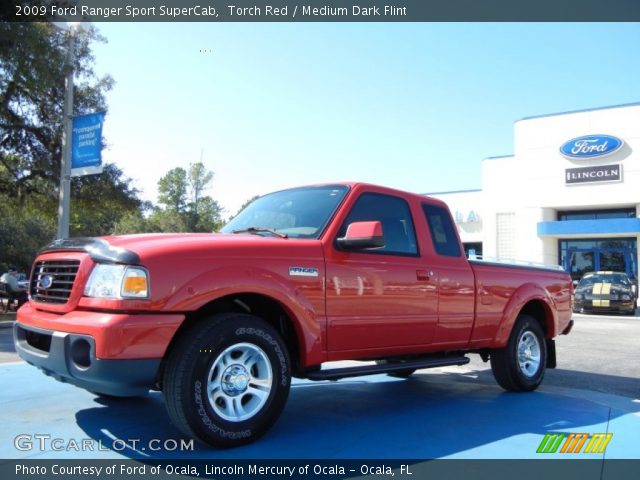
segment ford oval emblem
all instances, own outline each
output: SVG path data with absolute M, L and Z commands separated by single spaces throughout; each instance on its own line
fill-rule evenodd
M 46 290 L 46 289 L 50 288 L 53 284 L 53 277 L 49 275 L 44 275 L 46 276 L 41 277 L 39 281 L 39 287 Z
M 616 152 L 623 146 L 624 141 L 614 136 L 606 135 L 588 135 L 575 138 L 568 141 L 559 148 L 562 155 L 568 158 L 579 159 L 586 159 L 610 155 Z

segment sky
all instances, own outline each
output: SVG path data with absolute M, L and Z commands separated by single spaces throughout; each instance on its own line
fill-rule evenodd
M 232 216 L 247 199 L 283 188 L 335 181 L 363 181 L 421 193 L 481 188 L 481 163 L 484 158 L 513 153 L 513 122 L 525 117 L 640 102 L 640 23 L 595 24 L 575 23 L 192 23 L 101 23 L 95 24 L 108 43 L 94 45 L 97 73 L 110 74 L 117 83 L 107 95 L 108 112 L 103 130 L 108 146 L 102 159 L 121 167 L 145 200 L 157 201 L 157 181 L 172 168 L 201 161 L 216 174 L 208 193 L 225 208 L 225 217 Z

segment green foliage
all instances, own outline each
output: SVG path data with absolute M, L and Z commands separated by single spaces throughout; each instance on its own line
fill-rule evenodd
M 65 76 L 68 70 L 67 58 L 68 34 L 47 23 L 0 23 L 0 164 L 4 167 L 0 175 L 0 192 L 21 199 L 33 193 L 46 194 L 59 184 Z M 92 70 L 93 58 L 90 46 L 92 42 L 102 40 L 94 28 L 76 33 L 74 66 L 76 82 L 74 93 L 74 115 L 106 110 L 105 93 L 112 87 L 113 81 L 109 76 L 98 78 Z
M 62 151 L 63 107 L 68 61 L 69 34 L 45 23 L 0 23 L 0 273 L 12 264 L 27 272 L 39 249 L 55 238 L 58 212 L 58 192 Z M 102 174 L 73 178 L 71 184 L 70 236 L 93 236 L 115 234 L 156 232 L 211 232 L 221 227 L 222 208 L 213 198 L 204 194 L 211 184 L 214 174 L 199 161 L 186 169 L 178 167 L 171 170 L 158 182 L 160 208 L 141 201 L 131 182 L 116 165 L 106 165 Z M 74 115 L 107 110 L 105 95 L 114 85 L 110 76 L 98 77 L 93 70 L 94 59 L 91 48 L 93 42 L 104 41 L 93 28 L 75 33 L 74 88 Z
M 178 213 L 182 213 L 186 211 L 188 182 L 187 179 L 187 172 L 182 167 L 177 167 L 172 169 L 158 181 L 159 201 L 167 209 Z
M 2 217 L 0 224 L 0 270 L 9 265 L 16 265 L 26 271 L 40 248 L 55 238 L 57 221 L 58 192 L 62 146 L 62 128 L 65 79 L 67 71 L 68 34 L 46 23 L 0 23 L 0 210 Z M 113 165 L 107 165 L 103 174 L 72 178 L 71 225 L 71 236 L 103 235 L 112 233 L 121 217 L 141 209 L 142 204 L 135 191 L 119 169 Z M 107 76 L 99 78 L 94 74 L 91 43 L 102 40 L 94 28 L 76 33 L 75 50 L 74 115 L 106 110 L 105 94 L 114 82 Z
M 165 207 L 156 209 L 146 222 L 149 231 L 160 232 L 211 232 L 220 228 L 222 224 L 222 214 L 223 210 L 218 203 L 209 196 L 203 196 L 203 192 L 208 188 L 213 178 L 214 173 L 208 170 L 200 161 L 189 166 L 188 171 L 180 167 L 172 169 L 158 181 L 159 197 L 159 202 Z
M 93 236 L 109 234 L 113 232 L 117 223 L 123 215 L 139 212 L 142 204 L 137 196 L 138 192 L 131 185 L 131 180 L 125 177 L 120 169 L 112 164 L 106 164 L 101 175 L 91 175 L 75 178 L 72 182 L 72 193 L 70 231 L 71 236 Z
M 202 196 L 203 191 L 207 189 L 213 178 L 214 173 L 207 170 L 203 163 L 197 161 L 197 163 L 190 165 L 188 179 L 191 195 L 191 204 L 192 204 L 196 214 L 198 210 L 199 202 Z
M 119 218 L 115 225 L 113 234 L 117 235 L 128 234 L 134 234 L 147 233 L 150 229 L 147 220 L 143 215 L 142 211 L 139 210 L 135 211 L 131 211 L 126 213 Z
M 147 226 L 149 232 L 164 232 L 168 233 L 171 232 L 176 233 L 187 232 L 189 231 L 187 221 L 186 214 L 173 211 L 174 210 L 165 210 L 158 209 L 148 218 Z
M 33 202 L 27 200 L 26 204 L 21 209 L 17 208 L 17 201 L 5 198 L 0 203 L 0 214 L 2 219 L 0 226 L 0 271 L 5 272 L 9 266 L 15 266 L 22 272 L 28 272 L 38 250 L 50 242 L 55 237 L 56 223 L 52 216 L 42 212 Z
M 197 213 L 196 218 L 192 219 L 193 231 L 198 232 L 211 232 L 219 230 L 224 225 L 221 217 L 223 210 L 218 203 L 209 196 L 205 196 L 200 198 L 197 203 Z

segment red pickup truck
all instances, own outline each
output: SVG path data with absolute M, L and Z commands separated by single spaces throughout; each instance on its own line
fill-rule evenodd
M 417 369 L 466 364 L 471 352 L 490 362 L 496 381 L 508 391 L 532 391 L 541 383 L 546 369 L 555 367 L 554 336 L 570 332 L 572 284 L 568 275 L 560 270 L 467 260 L 449 211 L 443 201 L 359 182 L 311 186 L 275 192 L 255 200 L 217 234 L 156 234 L 56 240 L 39 254 L 31 271 L 30 300 L 19 310 L 13 338 L 20 357 L 52 376 L 101 395 L 134 396 L 162 390 L 171 419 L 184 433 L 216 447 L 245 444 L 263 434 L 279 417 L 288 395 L 292 377 L 324 381 L 383 372 L 406 378 Z M 367 362 L 334 369 L 323 363 L 347 359 Z

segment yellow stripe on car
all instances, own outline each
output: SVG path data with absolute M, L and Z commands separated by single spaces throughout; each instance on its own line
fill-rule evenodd
M 611 288 L 611 284 L 607 283 L 595 283 L 592 289 L 592 293 L 595 297 L 595 295 L 609 295 Z M 592 302 L 593 307 L 610 307 L 610 300 L 597 299 L 593 299 Z

